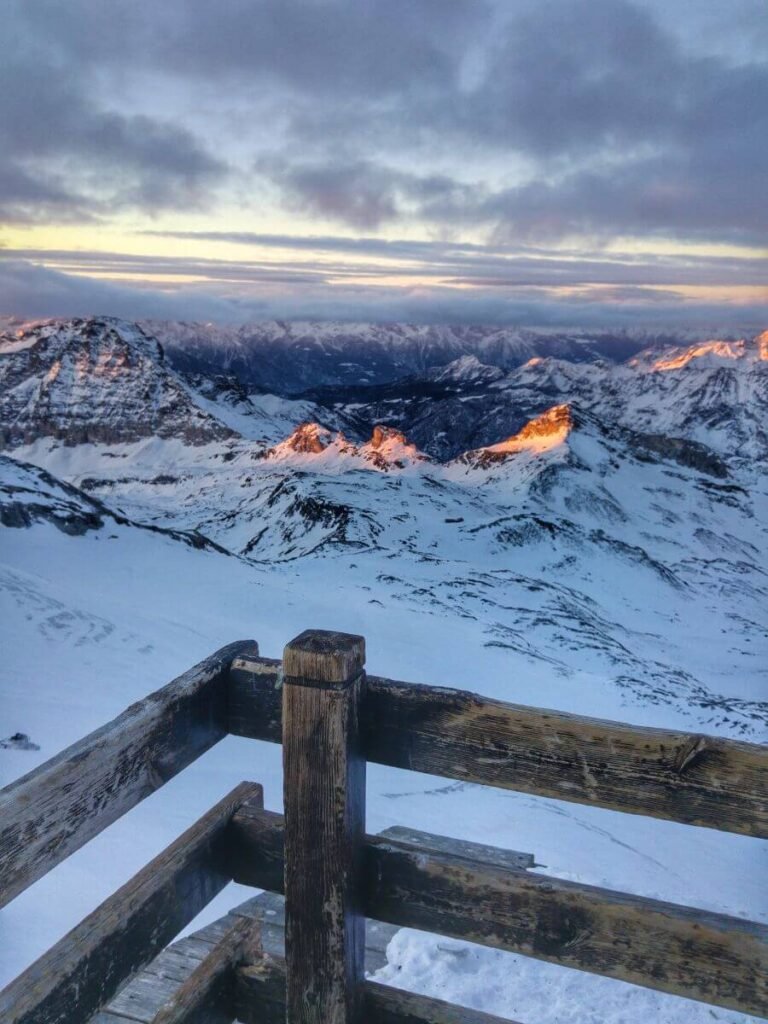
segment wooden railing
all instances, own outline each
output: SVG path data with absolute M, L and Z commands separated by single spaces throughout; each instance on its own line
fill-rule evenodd
M 752 1014 L 768 1015 L 768 928 L 754 922 L 548 877 L 495 857 L 453 849 L 437 836 L 431 845 L 365 834 L 365 761 L 758 837 L 768 837 L 767 751 L 759 746 L 733 740 L 625 725 L 499 702 L 456 689 L 421 686 L 365 675 L 363 638 L 311 630 L 287 645 L 282 662 L 260 657 L 254 642 L 231 644 L 0 793 L 0 907 L 18 894 L 229 733 L 283 743 L 285 817 L 264 809 L 260 786 L 244 782 L 0 993 L 0 1020 L 9 1024 L 72 1024 L 93 1019 L 123 983 L 154 958 L 230 880 L 285 894 L 285 961 L 259 953 L 257 940 L 241 923 L 226 935 L 163 1010 L 145 1019 L 167 1024 L 208 1020 L 302 1024 L 499 1024 L 499 1019 L 364 980 L 365 917 L 460 938 Z

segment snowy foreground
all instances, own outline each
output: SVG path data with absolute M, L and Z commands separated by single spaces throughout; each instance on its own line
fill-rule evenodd
M 308 625 L 364 633 L 372 671 L 415 681 L 465 684 L 488 695 L 646 723 L 651 716 L 623 703 L 596 678 L 555 679 L 545 668 L 534 671 L 506 651 L 485 647 L 478 624 L 457 617 L 365 602 L 354 580 L 349 556 L 265 570 L 126 527 L 115 527 L 112 538 L 90 534 L 64 539 L 52 525 L 7 533 L 3 551 L 3 624 L 9 641 L 0 671 L 9 732 L 22 727 L 41 748 L 40 752 L 1 750 L 3 782 L 27 770 L 224 643 L 237 638 L 256 637 L 265 656 L 278 656 L 285 642 Z M 548 874 L 758 919 L 768 918 L 765 888 L 765 845 L 742 837 L 458 783 L 370 765 L 368 792 L 368 831 L 400 824 L 532 852 Z M 230 737 L 6 908 L 0 916 L 2 981 L 14 976 L 242 778 L 263 782 L 267 807 L 281 808 L 280 747 Z M 690 1022 L 747 1019 L 729 1012 L 456 941 L 403 931 L 393 941 L 380 980 L 525 1021 L 627 1021 Z M 245 897 L 245 891 L 232 886 L 209 908 L 200 923 Z M 658 721 L 685 727 L 687 722 L 665 707 Z
M 0 662 L 0 786 L 27 772 L 226 643 L 252 637 L 269 658 L 306 627 L 364 634 L 370 672 L 398 679 L 460 687 L 509 701 L 622 721 L 765 741 L 768 601 L 768 445 L 764 429 L 768 374 L 768 337 L 641 354 L 619 365 L 536 356 L 518 368 L 484 366 L 466 353 L 438 375 L 451 389 L 437 401 L 434 375 L 366 410 L 348 396 L 328 404 L 260 391 L 246 394 L 221 378 L 188 378 L 169 366 L 159 346 L 135 327 L 108 319 L 44 326 L 0 342 L 0 600 L 4 652 Z M 768 920 L 767 844 L 754 839 L 368 765 L 367 831 L 398 824 L 531 853 L 549 875 L 762 921 Z M 262 782 L 268 809 L 282 806 L 281 747 L 229 737 L 0 912 L 0 985 L 15 976 L 241 780 Z M 393 939 L 378 980 L 531 1024 L 706 1024 L 749 1020 L 742 1015 L 454 940 L 403 930 Z M 250 894 L 232 885 L 193 924 L 198 928 Z M 441 443 L 415 446 L 401 432 L 412 424 Z M 17 732 L 29 735 L 30 745 L 6 742 Z

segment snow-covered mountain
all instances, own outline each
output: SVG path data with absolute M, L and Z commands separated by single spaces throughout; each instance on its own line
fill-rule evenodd
M 293 383 L 267 392 L 231 362 L 182 367 L 145 328 L 101 318 L 31 325 L 0 338 L 0 495 L 2 612 L 11 642 L 0 666 L 0 686 L 15 697 L 5 734 L 25 733 L 42 750 L 0 749 L 0 763 L 18 774 L 115 712 L 130 700 L 235 636 L 255 635 L 268 656 L 308 626 L 344 629 L 367 637 L 371 669 L 402 678 L 466 686 L 500 698 L 618 719 L 759 739 L 767 734 L 764 672 L 768 615 L 768 464 L 766 438 L 768 337 L 664 340 L 610 360 L 577 338 L 578 353 L 529 354 L 522 363 L 502 366 L 491 350 L 450 351 L 442 366 L 429 363 L 438 332 L 425 329 L 422 364 L 402 366 L 402 379 L 365 386 L 350 368 L 348 382 L 298 392 Z M 515 847 L 523 821 L 527 846 L 550 871 L 589 882 L 636 891 L 754 915 L 755 907 L 724 895 L 733 872 L 748 870 L 733 836 L 706 840 L 698 860 L 685 829 L 652 822 L 647 836 L 623 816 L 505 793 L 408 780 L 378 768 L 372 775 L 372 830 L 396 820 L 440 832 L 469 828 L 468 838 Z M 232 746 L 197 777 L 201 809 L 230 770 L 280 789 L 277 761 Z M 350 351 L 330 326 L 312 343 L 311 384 L 323 383 L 314 361 L 319 351 L 337 368 Z M 679 1015 L 641 992 L 634 1016 L 698 1024 L 706 1019 L 687 1003 Z M 391 327 L 390 352 L 414 351 Z M 380 343 L 371 356 L 371 379 L 382 372 Z M 56 709 L 75 707 L 71 722 Z M 444 827 L 449 803 L 454 830 Z
M 247 384 L 290 396 L 318 386 L 371 385 L 388 383 L 410 375 L 422 375 L 467 355 L 482 363 L 504 369 L 513 369 L 535 356 L 557 358 L 578 362 L 603 358 L 612 362 L 625 360 L 643 349 L 700 340 L 694 332 L 629 329 L 614 331 L 515 328 L 475 325 L 435 325 L 294 321 L 269 321 L 230 328 L 209 324 L 146 320 L 143 327 L 162 342 L 172 362 L 183 370 L 234 373 Z M 717 335 L 736 339 L 738 334 Z
M 178 378 L 166 365 L 162 346 L 138 327 L 109 317 L 44 324 L 20 330 L 13 336 L 0 339 L 0 440 L 8 447 L 30 442 L 42 437 L 53 437 L 68 444 L 129 442 L 148 437 L 177 437 L 193 445 L 224 438 L 231 432 L 193 402 Z
M 764 412 L 768 406 L 768 366 L 766 334 L 733 342 L 705 342 L 698 345 L 644 350 L 626 362 L 582 361 L 535 357 L 508 372 L 460 359 L 422 378 L 413 377 L 374 388 L 324 388 L 307 392 L 306 398 L 320 404 L 330 414 L 345 418 L 349 429 L 363 433 L 382 420 L 404 430 L 421 449 L 439 459 L 449 459 L 469 449 L 487 446 L 522 428 L 527 421 L 551 405 L 571 402 L 609 422 L 617 422 L 635 430 L 699 441 L 730 455 L 764 459 L 768 454 L 768 429 Z
M 720 722 L 747 734 L 755 729 L 757 682 L 749 646 L 766 592 L 765 478 L 756 471 L 764 466 L 767 364 L 762 340 L 721 341 L 640 353 L 620 364 L 535 357 L 508 373 L 465 355 L 438 372 L 373 389 L 379 397 L 371 403 L 300 401 L 252 392 L 236 378 L 183 375 L 168 366 L 161 346 L 139 329 L 110 319 L 38 326 L 0 344 L 0 376 L 10 384 L 3 399 L 4 434 L 16 458 L 37 465 L 127 521 L 203 539 L 253 563 L 274 566 L 320 556 L 365 558 L 367 587 L 377 600 L 425 606 L 481 622 L 486 640 L 569 675 L 588 661 L 639 700 L 666 700 L 700 723 Z M 727 659 L 709 657 L 699 676 L 687 647 L 700 650 L 699 625 L 715 617 L 730 637 Z M 276 431 L 294 414 L 314 413 L 323 418 L 304 420 L 275 442 Z M 435 439 L 447 438 L 438 454 L 462 449 L 453 458 L 435 458 Z M 736 688 L 729 680 L 734 659 L 744 661 Z M 672 608 L 681 625 L 667 635 Z M 430 434 L 426 453 L 413 439 Z M 695 627 L 685 615 L 698 603 Z

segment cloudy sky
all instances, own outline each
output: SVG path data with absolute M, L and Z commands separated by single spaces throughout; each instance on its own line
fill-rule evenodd
M 0 313 L 39 316 L 93 312 L 225 321 L 296 316 L 517 323 L 651 323 L 764 324 L 768 319 L 768 9 L 763 0 L 222 0 L 1 0 L 3 55 L 0 64 Z

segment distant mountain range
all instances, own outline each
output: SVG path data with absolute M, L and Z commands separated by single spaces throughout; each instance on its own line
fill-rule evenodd
M 149 576 L 164 561 L 160 545 L 178 542 L 208 551 L 194 557 L 232 560 L 274 585 L 309 570 L 320 589 L 352 588 L 360 605 L 416 611 L 479 630 L 484 646 L 509 651 L 510 664 L 546 667 L 556 678 L 600 678 L 639 706 L 665 705 L 703 726 L 753 736 L 767 718 L 754 646 L 765 638 L 768 619 L 768 333 L 748 338 L 620 337 L 436 327 L 270 324 L 238 333 L 187 325 L 136 325 L 106 317 L 18 326 L 0 338 L 0 519 L 8 529 L 54 528 L 55 544 L 73 543 L 72 536 L 112 537 Z

